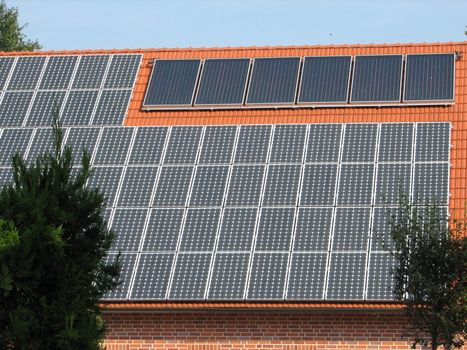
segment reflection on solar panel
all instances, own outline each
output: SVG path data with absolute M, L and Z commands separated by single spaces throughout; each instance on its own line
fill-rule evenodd
M 370 123 L 360 124 L 263 125 L 175 127 L 69 127 L 65 133 L 65 143 L 74 147 L 75 161 L 82 146 L 92 151 L 94 172 L 88 184 L 91 188 L 98 187 L 103 191 L 107 205 L 106 217 L 117 236 L 111 252 L 122 250 L 124 259 L 123 286 L 106 296 L 115 299 L 202 299 L 221 300 L 248 299 L 271 300 L 275 299 L 386 300 L 393 297 L 386 287 L 391 283 L 387 276 L 392 263 L 382 246 L 382 241 L 389 243 L 388 213 L 397 202 L 399 185 L 421 205 L 428 199 L 438 198 L 444 206 L 448 203 L 450 123 Z M 0 182 L 8 181 L 7 167 L 12 153 L 19 151 L 30 159 L 51 148 L 51 128 L 11 128 L 1 129 Z
M 404 101 L 411 102 L 433 100 L 431 101 L 442 100 L 450 101 L 454 100 L 454 78 L 455 54 L 421 54 L 419 55 L 407 55 Z
M 229 105 L 242 104 L 249 70 L 250 59 L 209 59 L 204 62 L 203 72 L 201 76 L 199 89 L 196 100 L 196 105 L 217 105 L 215 104 Z
M 247 104 L 271 104 L 294 103 L 297 85 L 300 58 L 296 57 L 290 58 L 256 58 L 254 62 L 250 84 L 248 93 Z
M 351 102 L 399 102 L 401 98 L 402 55 L 388 55 L 386 56 L 356 56 L 355 62 L 353 82 L 352 87 Z
M 172 105 L 187 106 L 191 105 L 200 65 L 200 60 L 155 60 L 154 66 L 150 81 L 147 90 L 143 105 L 148 106 L 155 106 Z
M 350 74 L 351 60 L 351 56 L 335 56 L 331 57 L 305 57 L 304 61 L 298 103 L 343 103 L 347 102 Z

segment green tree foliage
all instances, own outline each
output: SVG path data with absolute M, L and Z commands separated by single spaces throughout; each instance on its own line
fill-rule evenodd
M 98 302 L 106 292 L 118 286 L 119 262 L 107 263 L 105 258 L 114 237 L 102 217 L 104 199 L 99 190 L 87 188 L 86 182 L 90 175 L 90 159 L 87 152 L 83 152 L 80 171 L 72 172 L 73 163 L 71 149 L 67 146 L 62 153 L 62 131 L 55 121 L 55 152 L 38 157 L 34 164 L 28 166 L 19 155 L 13 157 L 14 181 L 0 192 L 0 349 L 100 349 L 106 327 L 101 318 Z
M 467 240 L 464 227 L 460 222 L 450 221 L 446 213 L 446 209 L 435 203 L 422 208 L 412 205 L 403 195 L 399 208 L 391 218 L 391 232 L 394 244 L 392 252 L 397 264 L 393 272 L 395 285 L 394 291 L 397 299 L 405 304 L 405 311 L 410 322 L 410 327 L 407 331 L 407 335 L 413 340 L 413 345 L 420 344 L 436 349 L 442 345 L 446 349 L 461 347 L 466 334 L 467 304 Z
M 31 51 L 43 48 L 37 41 L 28 40 L 22 32 L 26 25 L 20 26 L 18 22 L 18 9 L 14 7 L 9 8 L 5 2 L 6 1 L 0 1 L 0 51 Z

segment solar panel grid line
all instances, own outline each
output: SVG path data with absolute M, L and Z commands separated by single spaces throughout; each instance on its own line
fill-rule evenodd
M 193 169 L 190 180 L 190 183 L 184 207 L 184 211 L 177 241 L 175 252 L 175 256 L 173 260 L 173 264 L 171 270 L 165 299 L 169 298 L 172 287 L 172 285 L 180 251 L 181 244 L 183 236 L 183 233 L 186 223 L 188 211 L 188 205 L 191 195 L 192 190 L 194 183 L 194 178 L 196 171 Z M 197 154 L 196 155 L 195 166 L 199 163 L 199 159 L 201 154 L 202 142 L 204 138 L 205 130 L 205 125 L 201 129 L 201 134 L 200 138 L 198 142 Z M 171 136 L 173 127 L 172 126 L 169 132 L 170 136 Z M 170 137 L 167 137 L 167 141 L 169 143 Z M 165 160 L 165 154 L 163 158 L 160 159 Z
M 100 101 L 102 93 L 102 90 L 105 84 L 106 79 L 111 65 L 112 60 L 114 56 L 115 55 L 111 55 L 107 61 L 107 64 L 101 81 L 100 84 L 94 105 L 88 125 L 92 125 L 94 121 L 95 116 L 98 106 L 98 102 Z
M 247 273 L 244 294 L 243 299 L 247 299 L 253 265 L 254 253 L 256 249 L 256 243 L 258 235 L 260 220 L 261 212 L 262 208 L 260 207 L 257 211 L 252 243 Z M 263 176 L 262 183 L 259 200 L 259 206 L 263 201 L 266 185 L 268 166 L 270 159 L 272 151 L 274 136 L 275 127 L 276 126 L 272 125 L 270 134 L 269 136 L 268 149 L 266 157 L 266 165 Z M 241 126 L 239 129 L 243 128 Z
M 371 201 L 372 207 L 370 210 L 369 231 L 369 235 L 368 235 L 366 247 L 367 247 L 366 251 L 365 274 L 364 278 L 363 299 L 367 298 L 369 271 L 371 245 L 373 232 L 372 231 L 374 217 L 373 215 L 374 207 L 376 202 L 377 184 L 378 179 L 377 178 L 378 175 L 377 170 L 377 165 L 379 161 L 379 151 L 381 132 L 381 124 L 377 124 L 377 129 L 375 153 L 374 160 L 375 158 L 375 164 L 373 178 L 373 184 L 372 199 Z
M 219 241 L 222 227 L 229 189 L 233 168 L 233 164 L 234 160 L 240 132 L 240 128 L 236 125 L 235 132 L 235 136 L 233 145 L 233 149 L 231 155 L 229 165 L 230 163 L 226 182 L 224 190 L 222 203 L 222 207 L 214 244 L 208 276 L 205 292 L 204 299 L 208 299 L 209 294 L 212 281 L 212 277 L 215 261 L 216 253 L 218 250 Z
M 298 188 L 296 202 L 295 200 L 296 206 L 293 225 L 292 231 L 292 235 L 289 248 L 289 253 L 286 272 L 286 278 L 284 286 L 283 298 L 286 299 L 288 294 L 290 275 L 291 268 L 292 262 L 292 256 L 295 244 L 295 240 L 297 228 L 299 212 L 300 199 L 302 191 L 304 179 L 305 170 L 305 166 L 309 137 L 309 125 L 306 125 L 304 142 L 302 154 L 301 164 L 301 171 L 300 175 Z
M 340 130 L 340 136 L 339 149 L 337 163 L 338 164 L 337 169 L 336 181 L 333 207 L 331 223 L 330 236 L 328 242 L 327 256 L 324 282 L 323 295 L 322 299 L 326 299 L 328 294 L 329 278 L 331 262 L 331 255 L 332 249 L 334 242 L 334 235 L 336 223 L 337 209 L 337 201 L 339 190 L 340 180 L 339 182 L 341 168 L 342 164 L 343 153 L 346 128 L 346 124 L 343 124 Z

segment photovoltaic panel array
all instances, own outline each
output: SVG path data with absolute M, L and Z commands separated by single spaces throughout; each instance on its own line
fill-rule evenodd
M 406 54 L 408 55 L 329 56 L 303 57 L 280 57 L 229 59 L 194 59 L 170 60 L 158 59 L 154 61 L 154 66 L 143 104 L 143 109 L 194 109 L 268 107 L 316 106 L 379 105 L 383 104 L 404 105 L 404 103 L 443 104 L 454 102 L 454 88 L 455 54 Z
M 122 125 L 129 103 L 142 55 L 136 54 L 103 54 L 99 55 L 22 56 L 16 57 L 1 57 L 0 62 L 0 127 L 18 127 L 22 126 L 41 127 L 47 127 L 51 125 L 53 112 L 57 112 L 64 126 L 87 125 Z
M 75 160 L 79 159 L 83 148 L 90 150 L 94 174 L 88 185 L 103 190 L 106 200 L 106 218 L 117 236 L 108 259 L 113 259 L 121 250 L 124 283 L 105 298 L 109 299 L 238 300 L 392 300 L 390 271 L 395 262 L 380 243 L 389 237 L 388 214 L 398 203 L 398 189 L 402 188 L 421 207 L 434 198 L 444 205 L 448 205 L 450 139 L 451 127 L 449 123 L 369 123 L 363 124 L 256 125 L 226 126 L 118 127 L 86 126 L 65 128 L 64 143 L 73 146 Z M 13 153 L 18 152 L 31 162 L 40 153 L 50 151 L 52 130 L 48 128 L 0 128 L 0 180 L 3 185 L 12 179 L 9 163 Z

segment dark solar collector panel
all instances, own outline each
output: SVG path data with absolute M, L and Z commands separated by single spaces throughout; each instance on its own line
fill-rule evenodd
M 201 76 L 197 95 L 195 105 L 241 105 L 243 102 L 248 75 L 250 64 L 250 59 L 206 59 L 203 68 Z

